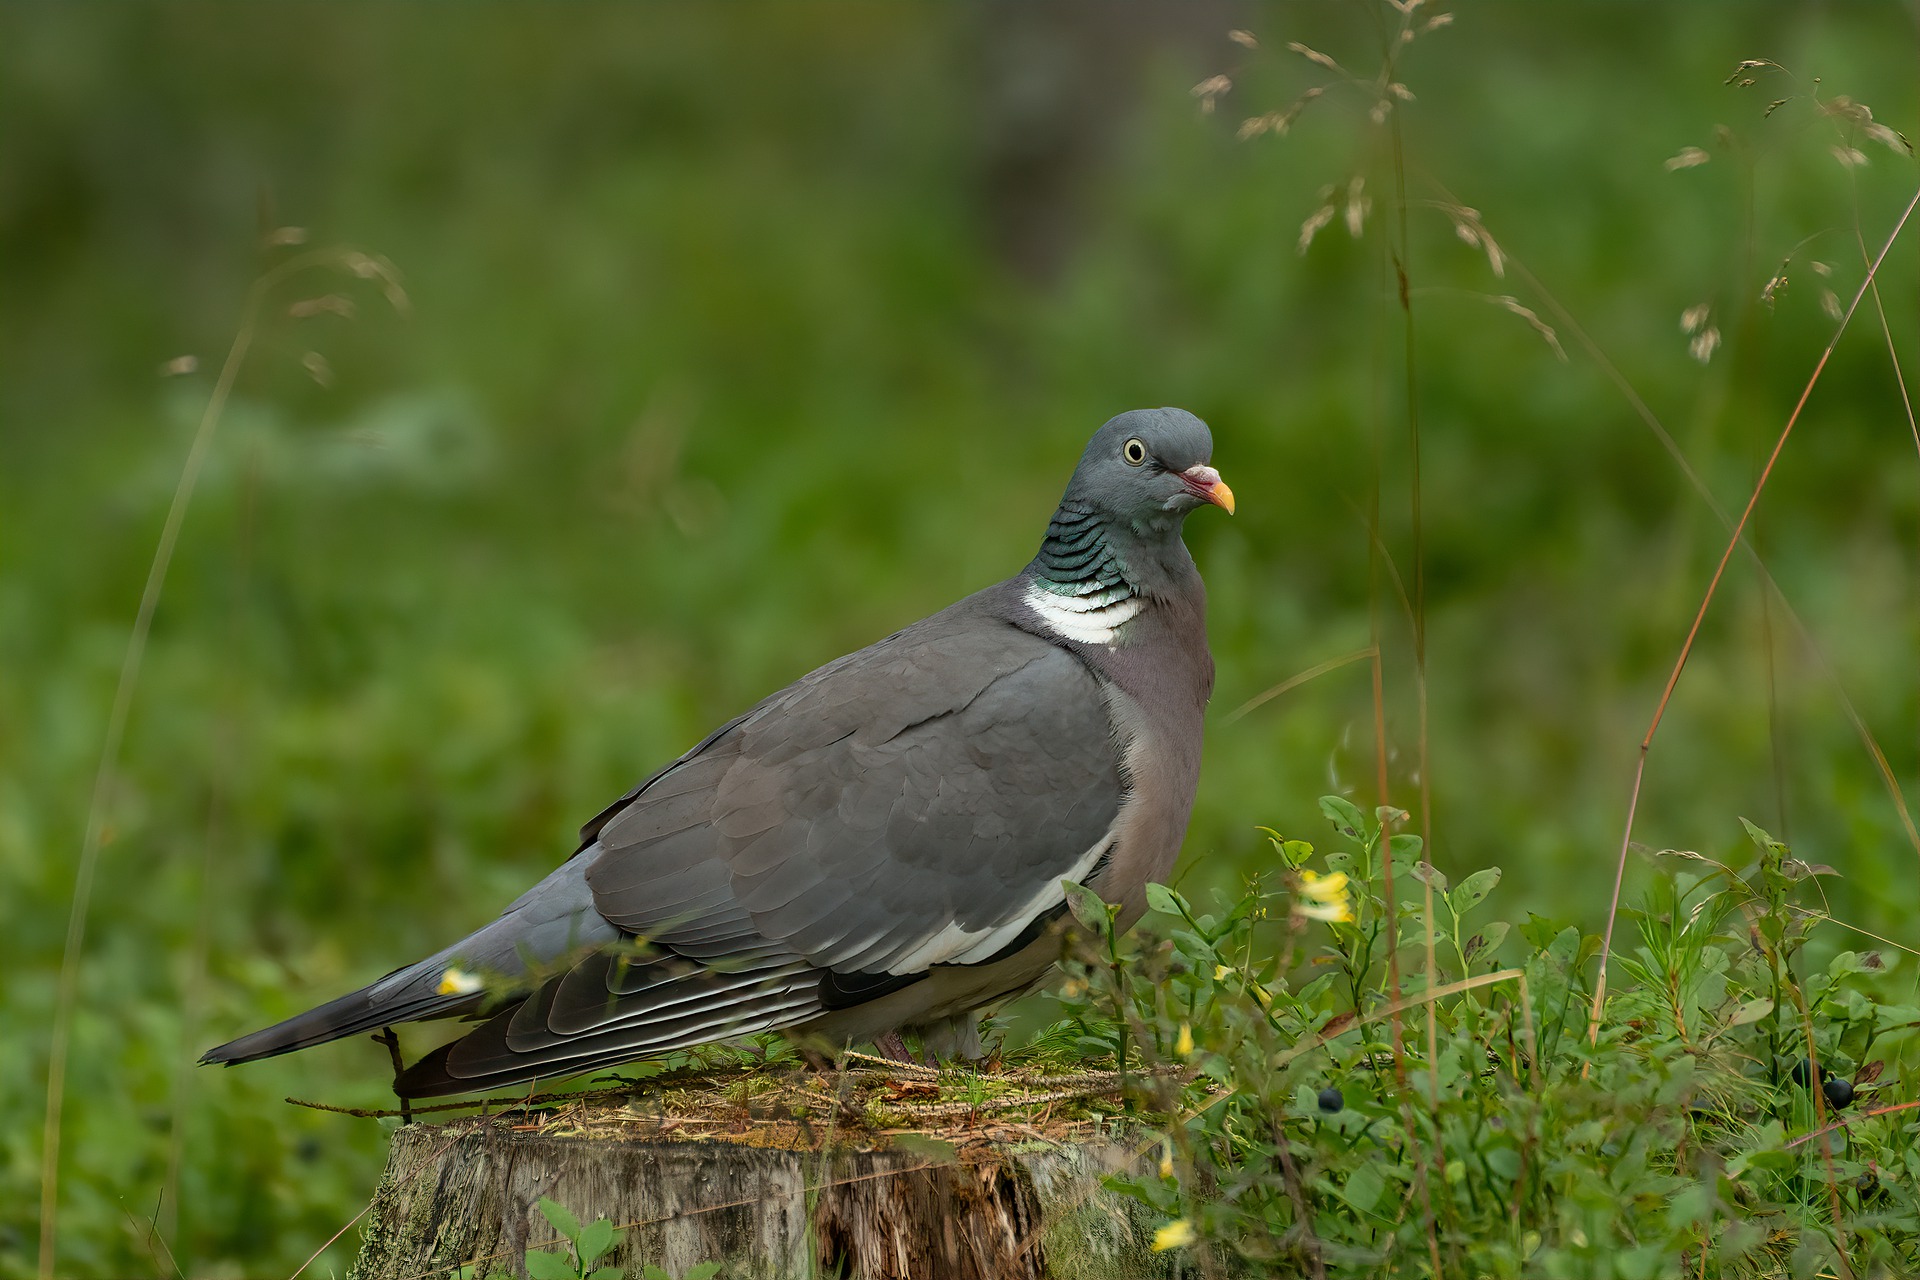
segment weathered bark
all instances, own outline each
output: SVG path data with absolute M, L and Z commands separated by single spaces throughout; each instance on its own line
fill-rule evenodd
M 354 1273 L 358 1280 L 438 1280 L 461 1263 L 478 1262 L 477 1273 L 523 1276 L 525 1252 L 555 1244 L 555 1235 L 535 1206 L 549 1195 L 587 1222 L 604 1217 L 623 1228 L 618 1248 L 604 1260 L 635 1277 L 650 1263 L 676 1276 L 701 1261 L 720 1261 L 728 1280 L 842 1276 L 862 1280 L 1103 1280 L 1174 1275 L 1169 1258 L 1149 1251 L 1153 1220 L 1139 1204 L 1103 1189 L 1099 1179 L 1129 1158 L 1123 1148 L 1105 1140 L 1080 1143 L 970 1141 L 951 1150 L 925 1143 L 889 1148 L 784 1149 L 716 1139 L 670 1140 L 525 1132 L 498 1120 L 404 1127 L 396 1132 Z

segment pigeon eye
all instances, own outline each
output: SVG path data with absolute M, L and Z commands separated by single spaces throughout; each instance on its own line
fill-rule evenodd
M 1126 463 L 1131 466 L 1141 466 L 1147 458 L 1147 449 L 1143 442 L 1137 438 L 1129 438 L 1123 447 L 1123 457 Z

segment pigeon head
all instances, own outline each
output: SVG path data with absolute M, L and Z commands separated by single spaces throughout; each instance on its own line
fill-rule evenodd
M 1198 588 L 1191 560 L 1179 538 L 1186 515 L 1208 503 L 1233 512 L 1233 493 L 1209 463 L 1213 441 L 1204 422 L 1176 408 L 1127 412 L 1108 421 L 1092 437 L 1053 517 L 1041 550 L 1027 570 L 1028 602 L 1056 633 L 1078 640 L 1110 643 L 1141 606 L 1139 598 Z
M 1232 491 L 1209 464 L 1212 448 L 1211 432 L 1200 419 L 1177 408 L 1128 411 L 1111 419 L 1093 435 L 1063 496 L 1062 509 L 1092 513 L 1111 529 L 1125 530 L 1142 539 L 1177 537 L 1184 516 L 1205 504 L 1217 505 L 1231 514 L 1235 506 Z

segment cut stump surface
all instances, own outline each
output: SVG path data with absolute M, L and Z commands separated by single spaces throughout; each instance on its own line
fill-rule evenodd
M 400 1127 L 368 1218 L 356 1280 L 440 1280 L 469 1262 L 475 1275 L 525 1276 L 527 1251 L 564 1246 L 537 1207 L 548 1196 L 588 1224 L 603 1217 L 621 1229 L 617 1246 L 603 1261 L 636 1278 L 649 1263 L 676 1277 L 702 1262 L 720 1262 L 727 1280 L 780 1280 L 814 1276 L 869 1280 L 1112 1280 L 1174 1275 L 1170 1257 L 1149 1250 L 1155 1221 L 1141 1204 L 1103 1188 L 1100 1179 L 1136 1158 L 1110 1135 L 1071 1134 L 1052 1139 L 1025 1125 L 997 1126 L 935 1138 L 868 1133 L 822 1143 L 805 1126 L 758 1124 L 731 1135 L 690 1137 L 673 1131 L 675 1122 L 607 1107 L 539 1117 L 475 1119 Z

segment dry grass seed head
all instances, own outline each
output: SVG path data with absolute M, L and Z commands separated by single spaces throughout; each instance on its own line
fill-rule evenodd
M 1522 319 L 1541 336 L 1561 363 L 1570 363 L 1569 358 L 1553 327 L 1547 323 L 1535 312 L 1510 295 L 1489 296 L 1490 301 Z
M 1345 203 L 1345 221 L 1351 237 L 1357 239 L 1362 235 L 1366 219 L 1371 208 L 1371 198 L 1364 194 L 1364 178 L 1356 175 L 1348 185 Z
M 1342 76 L 1348 76 L 1347 72 L 1331 57 L 1297 41 L 1291 41 L 1286 46 L 1289 50 L 1324 68 Z
M 1324 203 L 1320 207 L 1308 215 L 1308 220 L 1300 224 L 1300 252 L 1305 253 L 1313 244 L 1313 236 L 1317 236 L 1323 227 L 1331 222 L 1336 212 L 1331 203 Z M 1324 192 L 1331 192 L 1332 188 L 1320 188 Z
M 1211 114 L 1215 109 L 1217 99 L 1231 90 L 1233 83 L 1229 75 L 1217 74 L 1202 81 L 1190 90 L 1191 95 L 1197 99 L 1203 114 Z
M 1238 137 L 1243 141 L 1268 132 L 1282 137 L 1289 132 L 1293 124 L 1305 107 L 1323 94 L 1324 89 L 1316 87 L 1307 90 L 1283 111 L 1271 112 L 1244 120 L 1238 131 Z
M 351 299 L 339 294 L 329 294 L 318 297 L 298 300 L 288 306 L 288 315 L 293 318 L 306 318 L 323 314 L 331 314 L 350 319 L 357 315 L 357 308 Z

